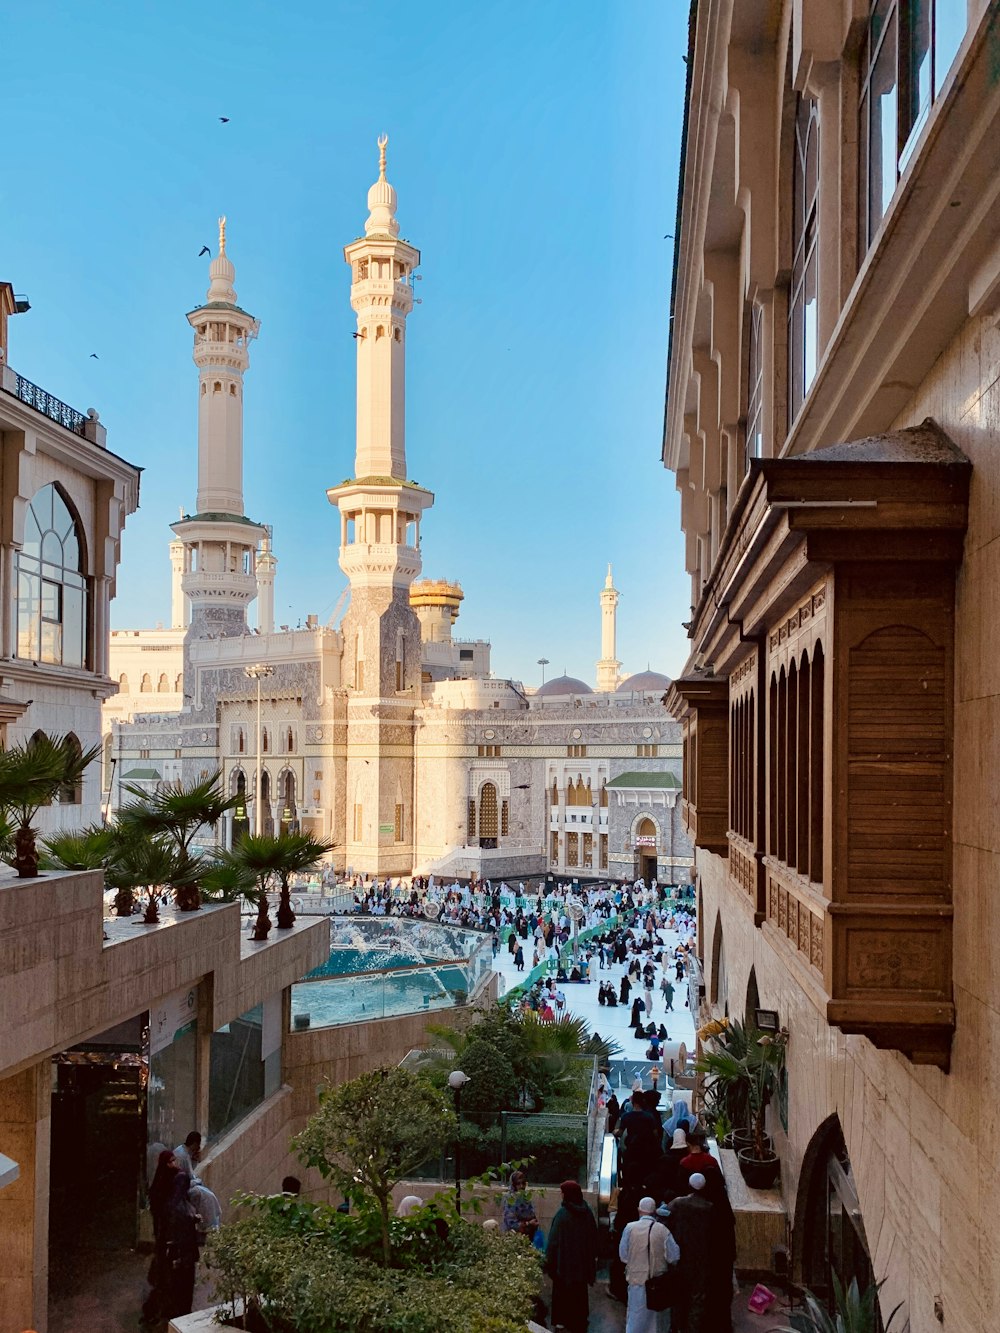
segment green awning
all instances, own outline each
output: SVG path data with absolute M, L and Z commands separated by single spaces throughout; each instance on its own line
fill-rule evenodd
M 682 783 L 672 772 L 655 771 L 657 772 L 626 772 L 608 781 L 606 785 L 608 789 L 644 789 L 648 790 L 667 789 L 680 790 Z
M 122 775 L 124 780 L 130 780 L 134 781 L 143 780 L 160 780 L 162 776 L 160 772 L 152 768 L 136 768 Z

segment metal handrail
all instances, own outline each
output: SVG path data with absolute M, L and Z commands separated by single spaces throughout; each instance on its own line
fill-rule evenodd
M 85 415 L 79 412 L 17 373 L 16 382 L 16 397 L 20 400 L 77 435 L 84 435 L 87 419 Z

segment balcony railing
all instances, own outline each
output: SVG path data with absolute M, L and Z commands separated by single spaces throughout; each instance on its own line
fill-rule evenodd
M 87 417 L 18 374 L 16 378 L 16 396 L 22 401 L 74 433 L 84 436 Z

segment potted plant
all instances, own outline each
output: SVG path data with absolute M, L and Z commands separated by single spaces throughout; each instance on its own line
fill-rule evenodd
M 79 787 L 86 769 L 99 753 L 99 746 L 82 751 L 74 736 L 53 737 L 39 731 L 28 741 L 0 751 L 0 811 L 13 842 L 13 855 L 9 861 L 21 878 L 37 877 L 39 873 L 39 856 L 36 844 L 37 831 L 31 824 L 39 810 L 57 800 L 64 789 Z
M 772 1331 L 775 1333 L 892 1333 L 892 1326 L 899 1311 L 902 1307 L 902 1302 L 893 1309 L 884 1325 L 880 1321 L 878 1298 L 882 1283 L 869 1285 L 863 1292 L 859 1290 L 857 1279 L 853 1278 L 846 1290 L 835 1272 L 832 1277 L 835 1310 L 832 1315 L 814 1294 L 808 1291 L 803 1294 L 804 1309 L 790 1314 L 790 1324 Z
M 239 881 L 243 871 L 256 880 L 258 912 L 252 938 L 258 941 L 267 940 L 272 924 L 269 914 L 268 894 L 275 880 L 280 884 L 278 928 L 290 928 L 295 920 L 290 899 L 290 875 L 315 866 L 331 848 L 331 844 L 319 841 L 306 834 L 258 835 L 246 834 L 235 848 L 223 854 L 220 866 Z M 217 875 L 211 883 L 219 883 Z
M 718 1118 L 721 1112 L 732 1127 L 731 1140 L 744 1178 L 752 1188 L 770 1188 L 777 1176 L 780 1165 L 765 1127 L 767 1108 L 776 1091 L 784 1061 L 785 1033 L 773 1035 L 737 1022 L 727 1023 L 702 1028 L 698 1035 L 712 1045 L 695 1063 L 696 1070 L 712 1079 L 705 1091 L 710 1118 Z
M 738 1149 L 737 1154 L 740 1169 L 745 1181 L 751 1188 L 764 1189 L 772 1187 L 780 1171 L 780 1162 L 765 1131 L 766 1110 L 777 1090 L 780 1073 L 784 1062 L 785 1034 L 761 1033 L 746 1060 L 749 1110 L 751 1119 L 752 1144 Z
M 199 877 L 190 870 L 200 864 L 190 851 L 193 838 L 201 827 L 214 827 L 228 810 L 235 808 L 240 799 L 238 795 L 224 796 L 219 784 L 220 772 L 201 781 L 187 784 L 180 781 L 166 784 L 152 795 L 137 786 L 125 785 L 125 791 L 136 800 L 121 811 L 119 820 L 123 828 L 131 828 L 174 846 L 179 873 L 172 882 L 177 908 L 182 911 L 195 911 L 200 907 Z

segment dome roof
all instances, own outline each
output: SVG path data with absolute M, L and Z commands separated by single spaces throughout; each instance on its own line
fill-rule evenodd
M 645 692 L 662 692 L 669 688 L 672 682 L 670 678 L 663 674 L 651 670 L 647 670 L 630 675 L 617 686 L 616 693 Z
M 553 697 L 557 696 L 591 694 L 593 690 L 584 681 L 566 675 L 550 679 L 536 691 L 536 697 Z

